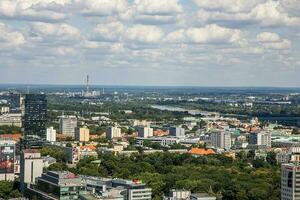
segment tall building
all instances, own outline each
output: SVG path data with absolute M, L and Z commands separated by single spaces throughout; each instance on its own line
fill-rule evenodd
M 220 132 L 215 132 L 211 133 L 211 140 L 212 146 L 216 147 L 217 148 L 230 149 L 231 147 L 231 133 L 229 132 L 222 131 Z
M 249 140 L 249 144 L 254 145 L 260 146 L 271 147 L 271 133 L 267 132 L 259 132 L 257 133 L 250 133 Z
M 37 146 L 41 146 L 42 142 L 46 141 L 46 134 L 47 112 L 47 104 L 46 95 L 44 94 L 26 94 L 25 97 L 25 111 L 23 119 L 23 144 L 25 148 L 29 148 Z
M 140 126 L 139 128 L 138 126 L 138 136 L 142 138 L 154 137 L 153 136 L 153 128 L 152 128 L 148 126 L 144 127 Z
M 300 166 L 296 164 L 290 163 L 286 164 L 282 164 L 281 167 L 281 200 L 300 200 Z
M 78 177 L 74 174 L 70 172 L 62 171 L 48 171 L 47 173 L 43 173 L 41 176 L 36 179 L 36 183 L 27 189 L 28 192 L 26 193 L 28 197 L 36 196 L 38 200 L 39 199 L 65 199 L 63 200 L 79 199 L 79 195 L 82 190 L 81 182 L 81 178 Z
M 0 142 L 0 180 L 6 180 L 13 181 L 15 177 L 14 175 L 15 165 L 15 141 L 7 139 L 1 139 Z
M 117 127 L 108 127 L 106 131 L 106 135 L 107 139 L 121 138 L 121 128 Z
M 47 131 L 46 140 L 49 142 L 55 142 L 56 140 L 56 131 L 53 127 L 49 127 L 48 129 L 47 127 Z
M 88 142 L 89 140 L 89 134 L 90 132 L 88 128 L 86 127 L 77 128 L 79 127 L 75 128 L 75 140 L 79 141 L 80 142 Z
M 66 136 L 73 137 L 75 136 L 75 129 L 77 126 L 77 120 L 76 116 L 61 116 L 59 120 L 59 129 L 60 133 Z
M 40 177 L 43 172 L 43 160 L 39 151 L 35 149 L 26 149 L 21 152 L 20 163 L 20 183 L 21 191 L 23 191 L 31 184 L 35 183 L 35 178 Z
M 185 137 L 185 129 L 181 127 L 170 127 L 169 131 L 169 135 L 171 136 L 178 137 Z

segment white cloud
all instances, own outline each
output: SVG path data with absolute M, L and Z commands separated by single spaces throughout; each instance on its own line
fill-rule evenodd
M 259 4 L 251 9 L 250 11 L 246 12 L 235 12 L 237 13 L 228 12 L 224 9 L 219 11 L 210 11 L 202 9 L 198 11 L 197 16 L 199 21 L 203 23 L 210 22 L 216 22 L 220 21 L 227 22 L 239 22 L 243 23 L 243 22 L 251 24 L 259 24 L 263 26 L 277 26 L 281 25 L 292 26 L 300 26 L 300 18 L 298 17 L 291 16 L 283 8 L 282 10 L 279 2 L 271 1 L 267 1 L 269 2 Z M 246 0 L 242 2 L 247 2 Z
M 125 27 L 121 22 L 115 21 L 116 22 L 112 22 L 105 24 L 98 24 L 96 27 L 95 26 L 93 39 L 99 40 L 116 41 L 120 40 L 123 33 L 124 33 Z
M 35 22 L 32 26 L 32 31 L 42 37 L 47 36 L 56 38 L 58 40 L 72 40 L 80 38 L 80 30 L 72 25 L 63 23 L 64 24 L 55 24 L 39 22 Z
M 160 41 L 163 38 L 164 34 L 163 30 L 160 28 L 156 26 L 144 25 L 134 25 L 126 30 L 124 36 L 126 39 L 126 40 L 138 42 L 143 43 L 156 43 Z
M 171 42 L 180 42 L 184 41 L 189 42 L 203 44 L 207 44 L 212 43 L 210 44 L 225 43 L 232 43 L 239 42 L 242 38 L 242 31 L 235 29 L 226 28 L 215 24 L 211 24 L 209 25 L 204 26 L 206 27 L 198 28 L 189 28 L 185 30 L 181 29 L 174 32 L 169 33 L 166 38 L 166 41 Z
M 280 40 L 280 36 L 278 34 L 269 32 L 263 32 L 259 34 L 258 34 L 256 38 L 258 42 L 279 42 Z
M 128 6 L 127 1 L 125 0 L 74 0 L 75 2 L 75 4 L 78 9 L 82 14 L 100 16 L 105 16 L 109 15 L 118 14 L 122 12 L 125 12 Z
M 5 48 L 16 47 L 24 44 L 25 43 L 25 39 L 23 34 L 21 32 L 13 30 L 9 27 L 6 25 L 2 23 L 0 23 L 0 48 Z
M 173 15 L 177 13 L 179 13 L 183 11 L 183 9 L 178 0 L 135 0 L 135 3 L 137 11 L 138 12 L 145 15 Z
M 66 14 L 62 12 L 60 12 L 60 9 L 70 2 L 69 0 L 1 0 L 0 3 L 0 17 L 11 18 L 15 18 L 21 20 L 44 21 L 58 21 L 63 20 L 66 18 Z
M 292 45 L 291 46 L 291 41 L 290 41 L 286 39 L 283 40 L 278 42 L 264 43 L 263 46 L 268 49 L 280 50 L 289 49 L 290 49 Z
M 212 10 L 215 10 L 229 12 L 239 12 L 248 11 L 252 8 L 260 3 L 266 1 L 264 0 L 194 0 L 195 3 L 201 8 Z

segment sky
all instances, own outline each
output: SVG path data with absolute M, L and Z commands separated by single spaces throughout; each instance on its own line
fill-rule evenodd
M 33 84 L 84 84 L 86 75 L 90 75 L 90 83 L 94 85 L 139 85 L 172 86 L 257 86 L 300 87 L 300 0 L 295 0 L 0 0 L 0 84 L 10 83 Z

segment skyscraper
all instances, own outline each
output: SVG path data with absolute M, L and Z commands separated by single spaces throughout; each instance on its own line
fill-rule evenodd
M 300 172 L 300 166 L 297 164 L 291 163 L 287 163 L 289 164 L 282 164 L 281 169 L 281 200 L 300 200 L 300 176 L 299 178 Z
M 47 104 L 46 95 L 44 94 L 26 94 L 25 99 L 25 111 L 23 119 L 23 144 L 25 148 L 30 148 L 36 146 L 41 146 L 42 142 L 47 140 L 46 139 L 46 134 L 47 112 Z

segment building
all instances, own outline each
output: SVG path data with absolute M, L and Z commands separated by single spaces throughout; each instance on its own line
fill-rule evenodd
M 230 149 L 231 147 L 231 133 L 229 132 L 222 131 L 220 132 L 212 132 L 211 135 L 211 145 L 215 147 L 215 148 Z
M 6 114 L 10 112 L 10 108 L 7 106 L 2 106 L 0 110 L 1 115 L 2 114 Z
M 171 127 L 169 130 L 169 134 L 170 136 L 179 137 L 185 137 L 185 129 L 181 127 Z
M 1 139 L 0 142 L 0 180 L 6 180 L 13 181 L 15 177 L 14 178 L 15 172 L 15 141 L 7 139 Z
M 35 179 L 40 176 L 43 172 L 43 159 L 39 151 L 35 149 L 26 149 L 21 152 L 20 163 L 20 183 L 21 191 L 23 191 L 31 184 L 35 183 Z
M 153 137 L 153 128 L 151 128 L 148 126 L 145 127 L 141 126 L 137 128 L 138 132 L 138 137 L 145 138 Z
M 300 200 L 300 166 L 296 164 L 290 163 L 286 164 L 282 164 L 281 167 L 281 200 Z
M 191 200 L 216 200 L 216 197 L 210 195 L 206 193 L 194 193 L 196 194 L 191 194 L 190 199 Z
M 271 133 L 267 132 L 259 132 L 257 133 L 250 133 L 249 138 L 249 144 L 252 145 L 268 147 L 271 147 Z
M 44 94 L 26 94 L 25 99 L 25 111 L 23 121 L 23 144 L 25 148 L 38 147 L 40 147 L 45 140 L 46 142 L 46 134 L 47 112 L 47 104 L 46 95 Z
M 19 113 L 7 113 L 9 114 L 0 115 L 0 126 L 12 126 L 21 127 L 22 125 L 22 115 Z
M 106 138 L 108 139 L 121 138 L 121 128 L 117 127 L 108 127 L 106 131 Z
M 66 136 L 70 137 L 74 137 L 75 135 L 75 129 L 77 126 L 77 120 L 76 116 L 61 116 L 59 119 L 59 129 L 60 133 Z
M 144 184 L 137 180 L 135 181 L 126 180 L 122 179 L 113 179 L 112 182 L 112 187 L 122 187 L 126 189 L 126 193 L 124 194 L 124 198 L 128 200 L 142 200 L 140 199 L 147 200 L 151 200 L 152 193 L 151 188 L 149 188 Z
M 172 189 L 171 191 L 170 189 L 169 196 L 168 196 L 163 199 L 168 200 L 188 200 L 190 199 L 191 191 L 185 190 L 178 190 Z
M 79 141 L 80 142 L 88 142 L 89 140 L 90 131 L 89 130 L 87 127 L 83 127 L 79 128 L 75 128 L 75 140 Z
M 55 142 L 56 140 L 56 130 L 52 127 L 48 128 L 47 127 L 46 140 L 49 142 Z
M 143 144 L 145 140 L 148 141 L 155 143 L 158 143 L 162 146 L 171 146 L 177 143 L 179 143 L 180 140 L 178 138 L 170 137 L 155 137 L 147 138 L 141 137 L 140 139 L 140 137 L 136 139 L 136 144 L 139 146 L 143 146 Z
M 79 199 L 80 192 L 83 190 L 81 184 L 81 178 L 76 176 L 73 173 L 64 171 L 48 171 L 47 173 L 43 173 L 40 177 L 36 178 L 36 184 L 31 185 L 27 190 L 28 190 L 25 196 L 31 196 L 29 197 L 36 196 L 38 200 L 39 199 L 51 199 L 56 200 L 63 199 L 68 200 L 75 199 Z

